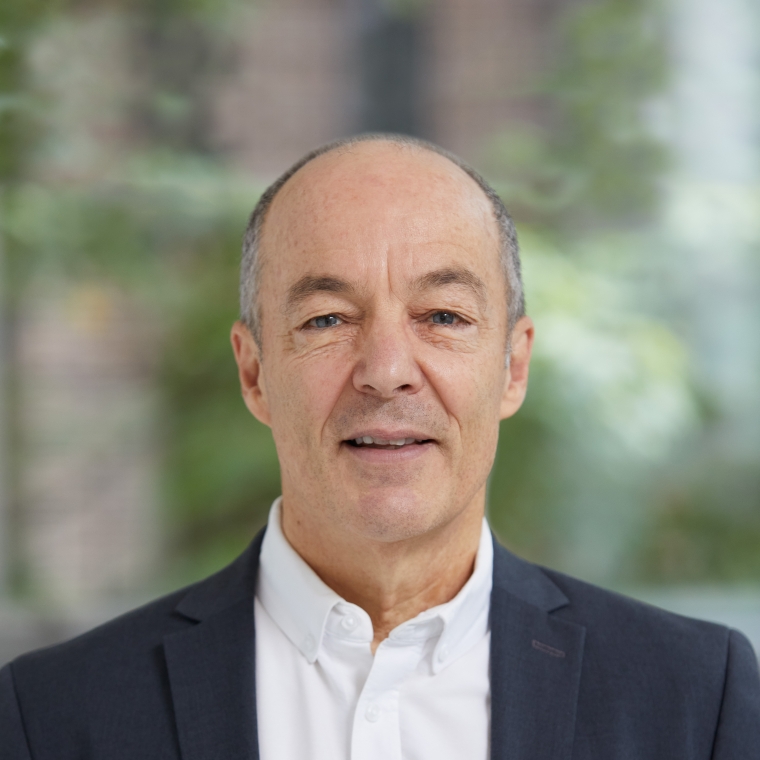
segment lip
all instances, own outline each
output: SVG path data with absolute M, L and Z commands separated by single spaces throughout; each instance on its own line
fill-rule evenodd
M 430 452 L 438 442 L 420 429 L 406 428 L 392 429 L 388 428 L 373 428 L 353 431 L 348 438 L 342 441 L 341 448 L 357 460 L 365 464 L 386 465 L 398 465 L 418 458 Z M 382 449 L 350 445 L 352 440 L 365 436 L 386 440 L 396 440 L 410 438 L 426 442 L 406 445 L 393 449 Z
M 420 457 L 430 452 L 436 444 L 432 439 L 425 439 L 427 443 L 405 445 L 396 449 L 382 449 L 367 447 L 353 446 L 347 441 L 342 442 L 341 449 L 357 459 L 363 463 L 385 465 L 390 464 L 397 465 Z M 376 433 L 373 437 L 385 438 L 385 434 Z M 407 438 L 418 437 L 412 434 L 403 435 Z M 367 432 L 366 435 L 373 435 Z M 403 437 L 399 434 L 398 438 Z
M 364 436 L 386 440 L 397 440 L 411 438 L 422 441 L 431 441 L 435 442 L 435 439 L 425 433 L 418 430 L 408 429 L 396 429 L 392 430 L 386 429 L 373 429 L 369 430 L 361 430 L 353 433 L 345 438 L 344 442 L 351 441 Z

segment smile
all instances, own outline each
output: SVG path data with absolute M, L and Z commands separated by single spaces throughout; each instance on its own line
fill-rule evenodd
M 432 451 L 436 444 L 435 439 L 407 436 L 403 437 L 394 435 L 389 437 L 371 436 L 357 436 L 342 442 L 342 449 L 353 459 L 366 465 L 382 467 L 398 467 L 406 463 L 411 464 Z
M 394 439 L 387 439 L 370 436 L 362 436 L 346 441 L 349 445 L 357 447 L 369 447 L 379 449 L 392 450 L 411 445 L 427 443 L 431 439 L 419 439 L 411 437 Z

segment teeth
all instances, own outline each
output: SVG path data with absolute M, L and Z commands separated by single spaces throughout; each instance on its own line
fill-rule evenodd
M 408 438 L 392 440 L 387 440 L 379 439 L 368 436 L 355 438 L 354 441 L 357 445 L 368 445 L 372 444 L 386 446 L 390 445 L 400 447 L 409 444 L 416 442 L 416 438 Z

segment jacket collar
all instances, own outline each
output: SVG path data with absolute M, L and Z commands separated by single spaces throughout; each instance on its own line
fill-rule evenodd
M 200 622 L 242 600 L 252 601 L 255 592 L 261 547 L 265 532 L 263 528 L 255 537 L 246 550 L 234 561 L 215 574 L 194 585 L 176 606 L 175 611 L 190 620 Z
M 552 612 L 569 604 L 567 597 L 546 574 L 541 568 L 518 557 L 503 547 L 494 536 L 493 586 L 520 600 L 545 612 Z

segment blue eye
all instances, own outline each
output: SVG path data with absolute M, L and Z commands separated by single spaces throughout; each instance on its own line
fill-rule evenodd
M 444 311 L 440 311 L 433 314 L 431 318 L 434 324 L 443 325 L 453 325 L 459 319 L 457 315 L 451 312 Z
M 330 314 L 326 315 L 322 315 L 309 320 L 308 326 L 318 329 L 323 329 L 335 326 L 341 323 L 341 321 L 337 316 Z

